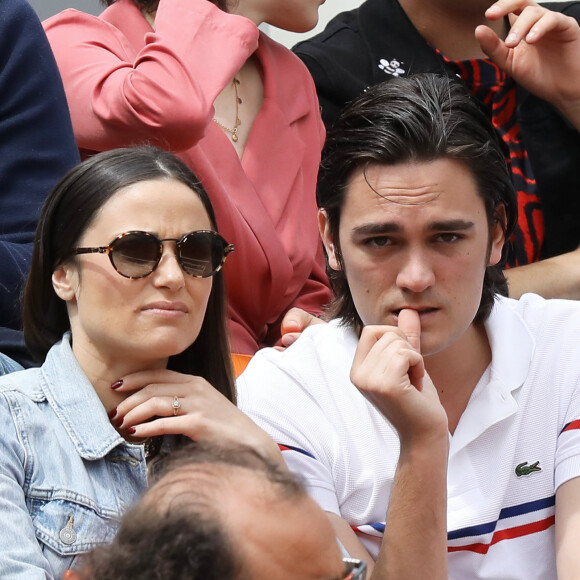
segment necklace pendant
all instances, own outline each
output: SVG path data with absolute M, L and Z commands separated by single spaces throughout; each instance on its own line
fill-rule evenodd
M 237 142 L 238 141 L 238 137 L 236 133 L 233 133 L 232 136 L 232 140 L 233 142 Z

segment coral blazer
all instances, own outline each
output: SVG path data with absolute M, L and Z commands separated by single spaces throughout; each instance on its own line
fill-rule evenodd
M 206 0 L 160 0 L 153 30 L 132 0 L 119 0 L 97 17 L 69 9 L 43 23 L 62 75 L 78 146 L 84 154 L 147 142 L 175 152 L 195 172 L 211 196 L 221 234 L 237 248 L 225 266 L 233 352 L 252 354 L 259 348 L 277 343 L 282 315 L 293 305 L 317 314 L 330 297 L 317 228 L 315 190 L 320 154 L 325 135 L 313 82 L 305 66 L 288 50 L 266 36 L 249 19 L 223 12 Z M 214 99 L 254 52 L 260 64 L 264 86 L 263 104 L 255 120 L 241 161 L 226 134 L 212 121 Z

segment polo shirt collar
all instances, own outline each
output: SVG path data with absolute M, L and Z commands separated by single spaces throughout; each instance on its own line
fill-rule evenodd
M 514 393 L 523 386 L 529 371 L 535 348 L 535 342 L 523 320 L 512 306 L 518 303 L 508 298 L 496 297 L 495 304 L 485 326 L 492 353 L 492 361 L 489 368 L 489 382 L 481 381 L 474 390 L 458 425 L 451 442 L 450 456 L 463 448 L 492 426 L 514 415 L 519 408 Z

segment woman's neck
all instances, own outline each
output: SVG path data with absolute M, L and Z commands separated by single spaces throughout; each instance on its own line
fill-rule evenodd
M 73 342 L 73 352 L 80 366 L 95 390 L 108 414 L 114 409 L 125 399 L 133 393 L 129 392 L 118 392 L 110 386 L 132 373 L 147 370 L 166 368 L 168 359 L 151 360 L 147 361 L 141 360 L 130 360 L 126 357 L 115 357 L 108 353 L 104 353 L 96 349 L 90 349 Z

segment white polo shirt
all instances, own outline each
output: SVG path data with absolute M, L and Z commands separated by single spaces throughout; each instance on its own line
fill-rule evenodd
M 468 578 L 556 579 L 554 540 L 555 491 L 563 482 L 580 475 L 580 302 L 560 300 L 548 301 L 530 294 L 517 301 L 499 297 L 486 324 L 493 360 L 476 387 L 450 441 L 448 477 L 448 530 L 449 578 L 460 580 Z M 361 540 L 374 558 L 378 555 L 399 449 L 398 434 L 380 413 L 350 382 L 349 375 L 357 343 L 355 334 L 335 321 L 307 329 L 296 343 L 283 352 L 265 348 L 255 356 L 237 384 L 239 406 L 279 442 L 290 469 L 302 477 L 309 492 L 324 510 L 341 515 L 357 532 Z

